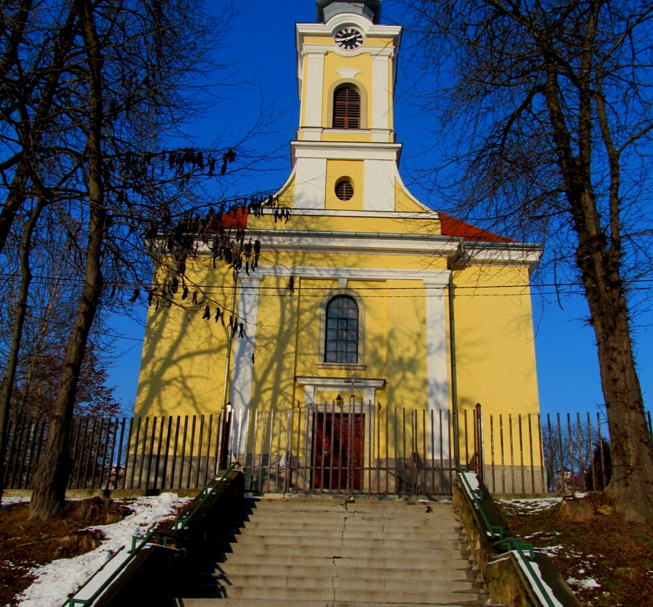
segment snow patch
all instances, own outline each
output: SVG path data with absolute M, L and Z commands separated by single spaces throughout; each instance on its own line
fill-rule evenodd
M 571 586 L 577 587 L 580 589 L 598 589 L 602 587 L 594 578 L 578 579 L 572 577 L 567 579 L 567 583 Z M 582 569 L 579 573 L 585 573 Z
M 21 504 L 25 504 L 30 502 L 30 497 L 22 496 L 3 496 L 2 498 L 1 505 L 2 507 Z
M 499 500 L 499 503 L 505 506 L 514 514 L 530 515 L 546 511 L 552 508 L 562 501 L 562 497 L 555 497 L 551 498 L 535 498 L 507 499 Z
M 106 577 L 129 553 L 133 536 L 143 536 L 164 520 L 173 518 L 178 510 L 192 500 L 192 498 L 179 498 L 176 494 L 164 493 L 159 496 L 139 498 L 122 502 L 135 512 L 122 521 L 111 525 L 95 526 L 89 529 L 100 530 L 106 538 L 100 547 L 93 551 L 71 559 L 58 559 L 46 565 L 30 570 L 29 574 L 36 577 L 34 583 L 18 596 L 18 605 L 25 607 L 51 607 L 62 604 L 92 578 L 101 568 L 105 567 L 99 577 L 93 580 L 92 584 L 99 586 Z M 115 555 L 119 555 L 113 562 L 108 563 Z

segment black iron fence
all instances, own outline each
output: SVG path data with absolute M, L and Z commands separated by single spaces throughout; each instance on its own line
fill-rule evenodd
M 457 424 L 448 411 L 431 411 L 361 403 L 336 402 L 311 404 L 289 410 L 234 411 L 213 415 L 106 418 L 81 417 L 74 420 L 70 441 L 73 466 L 68 485 L 69 489 L 123 490 L 199 489 L 231 460 L 245 473 L 247 490 L 254 492 L 285 492 L 450 495 L 457 460 L 481 473 L 491 492 L 522 494 L 579 491 L 604 488 L 611 476 L 609 435 L 600 415 L 481 414 L 481 407 L 461 411 Z M 5 465 L 4 488 L 31 489 L 48 428 L 48 421 L 23 416 L 10 420 Z

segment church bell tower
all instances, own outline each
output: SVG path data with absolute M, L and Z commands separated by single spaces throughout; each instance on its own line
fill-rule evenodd
M 301 108 L 296 140 L 291 145 L 294 190 L 293 205 L 295 209 L 317 210 L 383 212 L 427 210 L 405 190 L 398 172 L 401 145 L 396 143 L 393 120 L 393 101 L 398 53 L 402 27 L 380 24 L 381 0 L 351 1 L 317 0 L 317 23 L 301 23 L 296 25 L 296 41 L 298 57 L 298 85 Z

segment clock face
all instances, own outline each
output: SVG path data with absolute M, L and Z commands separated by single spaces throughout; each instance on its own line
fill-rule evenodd
M 361 32 L 354 28 L 344 27 L 335 34 L 335 43 L 341 48 L 348 50 L 352 50 L 361 46 L 363 42 L 363 36 Z

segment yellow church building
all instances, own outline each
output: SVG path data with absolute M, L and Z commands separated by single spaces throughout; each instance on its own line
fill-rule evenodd
M 292 172 L 277 195 L 289 212 L 289 221 L 278 221 L 272 212 L 247 216 L 247 234 L 262 244 L 257 270 L 239 274 L 235 283 L 228 267 L 214 267 L 208 252 L 188 265 L 194 281 L 244 324 L 244 337 L 233 336 L 222 323 L 202 320 L 203 305 L 149 308 L 135 416 L 170 416 L 195 436 L 208 455 L 221 439 L 248 476 L 253 490 L 405 492 L 447 493 L 456 460 L 467 465 L 484 443 L 485 468 L 500 448 L 486 419 L 507 424 L 531 447 L 525 483 L 540 485 L 540 443 L 537 430 L 519 427 L 509 414 L 538 417 L 539 407 L 529 274 L 541 257 L 541 249 L 489 233 L 426 207 L 406 189 L 399 172 L 402 147 L 394 130 L 393 105 L 402 27 L 380 24 L 381 1 L 344 2 L 317 0 L 318 22 L 296 24 L 298 90 L 301 106 L 296 138 L 291 143 Z M 228 439 L 217 433 L 218 417 L 223 428 L 229 409 Z M 503 473 L 514 468 L 502 446 Z M 475 404 L 482 403 L 483 419 L 475 416 Z

